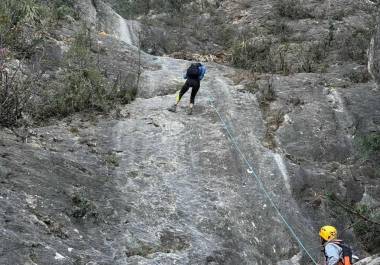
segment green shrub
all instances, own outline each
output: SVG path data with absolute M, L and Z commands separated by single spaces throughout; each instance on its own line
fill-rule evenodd
M 91 50 L 91 34 L 85 27 L 76 36 L 69 50 L 66 54 L 63 62 L 60 66 L 62 70 L 54 79 L 43 80 L 41 72 L 15 75 L 18 78 L 7 77 L 7 72 L 0 70 L 0 126 L 13 127 L 18 126 L 24 115 L 28 115 L 35 122 L 43 122 L 52 117 L 64 117 L 73 113 L 86 110 L 100 111 L 107 112 L 119 104 L 126 104 L 134 100 L 137 95 L 137 75 L 132 73 L 124 77 L 120 76 L 117 81 L 112 82 L 105 76 L 97 62 L 95 55 Z M 3 53 L 4 49 L 0 49 L 0 69 L 4 67 Z M 21 64 L 26 64 L 28 60 L 23 60 Z
M 128 104 L 130 103 L 136 98 L 138 90 L 136 85 L 132 84 L 134 85 L 129 86 L 125 86 L 121 87 L 120 88 L 117 94 L 117 98 L 119 99 L 121 104 Z
M 374 132 L 363 136 L 360 136 L 357 141 L 361 154 L 366 158 L 372 155 L 380 154 L 380 133 L 378 132 Z
M 274 22 L 269 23 L 266 26 L 268 30 L 267 34 L 273 34 L 275 38 L 276 37 L 282 42 L 287 42 L 290 36 L 292 35 L 293 31 L 288 25 L 286 22 L 286 19 L 282 18 L 283 17 L 276 16 Z
M 63 81 L 65 85 L 56 95 L 56 108 L 57 114 L 65 116 L 69 114 L 87 109 L 91 109 L 100 111 L 104 111 L 108 110 L 106 102 L 107 98 L 107 81 L 96 67 L 89 67 L 82 70 L 73 70 L 69 69 L 64 76 Z
M 98 210 L 97 206 L 91 201 L 84 196 L 83 192 L 77 192 L 72 195 L 71 200 L 72 206 L 70 214 L 73 218 L 77 219 L 77 221 L 90 219 L 95 223 L 97 223 L 102 220 L 102 219 Z
M 265 86 L 261 91 L 262 95 L 262 99 L 268 102 L 274 101 L 277 97 L 276 92 L 272 83 L 272 81 L 269 81 L 268 84 L 268 86 Z
M 371 80 L 371 76 L 368 71 L 367 67 L 363 68 L 353 69 L 351 71 L 344 75 L 344 77 L 349 78 L 351 82 L 356 83 L 366 83 Z
M 111 0 L 114 9 L 118 11 L 118 13 L 124 17 L 129 18 L 134 18 L 140 15 L 146 15 L 152 10 L 162 13 L 167 12 L 171 14 L 176 14 L 184 12 L 185 4 L 190 3 L 190 0 L 157 0 L 153 1 L 149 0 Z
M 118 167 L 120 162 L 120 158 L 114 153 L 110 152 L 112 153 L 107 154 L 105 158 L 105 163 L 106 161 L 107 165 L 115 167 Z
M 343 60 L 350 60 L 355 61 L 362 64 L 366 64 L 368 59 L 367 56 L 367 52 L 369 45 L 371 37 L 371 31 L 369 30 L 355 29 L 357 30 L 348 30 L 342 35 L 338 45 L 340 47 L 339 52 L 340 55 Z
M 35 48 L 43 39 L 47 32 L 45 26 L 54 19 L 58 19 L 72 13 L 73 1 L 58 0 L 43 4 L 41 0 L 22 0 L 18 1 L 6 0 L 0 2 L 0 125 L 10 127 L 18 126 L 19 122 L 23 120 L 23 116 L 27 115 L 35 121 L 40 122 L 54 116 L 62 117 L 78 111 L 89 110 L 107 111 L 119 103 L 125 104 L 130 102 L 137 96 L 137 86 L 136 78 L 132 81 L 118 83 L 113 85 L 106 77 L 97 62 L 95 55 L 91 49 L 92 37 L 89 30 L 85 27 L 75 36 L 74 41 L 65 56 L 64 62 L 59 65 L 61 70 L 54 79 L 45 80 L 41 78 L 42 72 L 38 71 L 28 73 L 28 69 L 43 69 L 37 65 L 33 64 L 28 60 L 34 56 L 40 60 L 34 60 L 42 63 L 43 59 L 39 58 Z M 14 62 L 6 58 L 18 58 L 20 65 L 19 69 L 15 70 Z M 56 13 L 52 12 L 52 7 L 57 7 Z
M 380 250 L 380 212 L 373 209 L 364 204 L 357 204 L 354 208 L 357 213 L 369 219 L 367 220 L 363 219 L 355 223 L 353 227 L 355 233 L 358 237 L 361 243 L 365 246 L 367 251 L 371 253 L 374 253 Z M 373 222 L 378 222 L 376 223 Z
M 74 18 L 74 19 L 78 19 L 79 18 L 79 14 L 75 11 L 74 5 L 74 1 L 72 0 L 54 0 L 53 3 L 52 7 L 53 11 L 53 15 L 56 21 L 57 20 L 61 20 L 65 18 L 65 16 L 70 16 Z
M 259 87 L 256 81 L 257 80 L 254 80 L 244 85 L 244 87 L 243 91 L 245 91 L 249 93 L 254 94 L 259 90 Z
M 380 249 L 380 211 L 376 207 L 372 208 L 368 205 L 359 203 L 355 204 L 349 203 L 351 202 L 346 202 L 339 198 L 338 195 L 332 192 L 333 193 L 327 193 L 325 197 L 327 200 L 327 208 L 329 209 L 331 216 L 336 218 L 338 217 L 346 220 L 351 223 L 355 234 L 360 241 L 365 250 L 371 253 L 377 253 Z
M 266 84 L 260 87 L 259 92 L 260 92 L 257 97 L 261 108 L 264 112 L 266 112 L 270 109 L 268 108 L 270 103 L 270 102 L 275 101 L 277 97 L 277 96 L 273 83 L 273 81 L 272 76 L 267 82 Z
M 70 127 L 69 130 L 72 134 L 78 135 L 79 133 L 79 128 L 77 127 Z
M 22 0 L 18 1 L 8 0 L 2 0 L 0 3 L 0 48 L 6 47 L 11 50 L 17 52 L 22 52 L 22 57 L 28 57 L 29 54 L 33 53 L 33 49 L 41 38 L 41 33 L 46 25 L 50 23 L 45 22 L 49 19 L 49 10 L 48 6 L 42 4 L 35 0 Z
M 232 48 L 232 62 L 235 66 L 246 69 L 250 69 L 256 72 L 270 72 L 271 68 L 268 62 L 272 43 L 271 40 L 266 39 L 244 40 L 236 41 Z
M 112 90 L 112 94 L 109 95 L 109 100 L 115 101 L 119 101 L 122 104 L 127 104 L 133 101 L 136 97 L 138 92 L 137 83 L 137 75 L 130 73 L 129 73 L 125 76 L 123 76 L 121 72 L 120 72 L 117 77 L 113 84 Z
M 74 15 L 75 14 L 73 9 L 65 5 L 63 5 L 59 7 L 55 10 L 55 15 L 58 20 L 60 20 L 64 19 L 64 17 L 68 15 L 73 17 Z
M 320 68 L 317 66 L 321 64 L 326 57 L 328 49 L 328 45 L 326 41 L 322 40 L 320 41 L 314 42 L 308 45 L 301 46 L 301 48 L 299 56 L 300 58 L 302 71 L 308 73 L 313 72 L 317 72 Z
M 4 48 L 0 48 L 0 126 L 9 127 L 16 127 L 20 125 L 20 121 L 22 121 L 23 113 L 27 112 L 32 96 L 35 94 L 39 87 L 39 73 L 22 73 L 21 69 L 22 67 L 22 62 L 20 62 L 9 69 L 7 63 L 8 60 L 6 58 L 10 52 L 10 51 Z
M 91 33 L 84 27 L 76 36 L 74 41 L 66 55 L 63 65 L 63 71 L 56 81 L 49 83 L 42 88 L 39 95 L 40 101 L 39 107 L 34 109 L 33 114 L 34 118 L 38 120 L 44 120 L 54 116 L 63 117 L 76 112 L 87 110 L 104 111 L 106 112 L 112 109 L 118 103 L 126 104 L 131 102 L 137 96 L 137 88 L 135 75 L 130 75 L 126 78 L 118 78 L 113 84 L 106 78 L 97 64 L 95 56 L 91 50 Z
M 75 112 L 81 111 L 87 109 L 92 109 L 102 111 L 107 110 L 107 101 L 108 93 L 110 93 L 107 80 L 102 74 L 96 65 L 94 56 L 90 50 L 91 44 L 91 37 L 89 31 L 84 28 L 76 35 L 75 40 L 70 49 L 66 55 L 64 71 L 63 75 L 61 77 L 61 85 L 56 89 L 52 106 L 47 106 L 51 108 L 48 113 L 65 116 Z
M 0 126 L 9 127 L 16 127 L 22 117 L 22 113 L 24 112 L 27 105 L 30 97 L 32 93 L 31 89 L 31 84 L 26 83 L 22 81 L 16 80 L 14 79 L 5 72 L 0 72 Z
M 292 19 L 294 19 L 313 18 L 313 17 L 309 11 L 304 8 L 301 1 L 299 0 L 276 0 L 276 1 L 273 6 L 275 13 L 282 17 L 286 17 Z
M 232 53 L 232 62 L 235 66 L 257 72 L 262 72 L 282 74 L 287 75 L 291 73 L 302 72 L 317 72 L 321 69 L 320 65 L 324 62 L 328 49 L 327 44 L 323 41 L 304 43 L 274 43 L 270 40 L 258 39 L 254 39 L 249 41 L 237 42 L 233 48 Z
M 288 43 L 284 43 L 277 46 L 273 46 L 271 49 L 269 58 L 267 59 L 268 65 L 268 70 L 269 68 L 272 73 L 280 73 L 285 75 L 289 74 L 291 70 L 290 68 L 291 66 L 289 62 L 288 56 L 291 52 L 290 46 Z

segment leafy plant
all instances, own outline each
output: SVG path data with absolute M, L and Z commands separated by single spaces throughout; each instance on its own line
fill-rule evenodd
M 303 7 L 302 2 L 299 0 L 277 0 L 273 6 L 274 9 L 276 13 L 280 16 L 289 18 L 294 19 L 313 18 L 312 14 L 307 10 Z
M 248 93 L 255 94 L 259 89 L 259 87 L 256 81 L 257 80 L 254 80 L 244 85 L 244 91 L 247 91 Z
M 256 39 L 248 40 L 244 38 L 236 42 L 235 43 L 232 48 L 232 62 L 235 66 L 240 67 L 246 69 L 250 69 L 256 72 L 270 72 L 271 68 L 270 64 L 267 63 L 270 58 L 271 40 L 263 39 Z
M 22 63 L 18 62 L 16 68 L 11 70 L 7 68 L 6 61 L 6 57 L 9 51 L 3 47 L 0 51 L 0 126 L 8 127 L 11 128 L 19 126 L 23 117 L 23 113 L 27 111 L 30 105 L 31 99 L 38 89 L 41 72 L 30 72 L 24 73 L 21 71 Z
M 372 155 L 376 155 L 380 154 L 380 133 L 378 132 L 374 132 L 363 136 L 360 136 L 357 141 L 358 146 L 361 153 L 365 158 L 367 158 Z
M 356 29 L 348 31 L 343 35 L 341 40 L 339 40 L 339 46 L 341 47 L 339 51 L 342 59 L 346 60 L 350 60 L 358 62 L 362 64 L 367 64 L 367 50 L 370 42 L 371 34 L 371 30 Z
M 261 96 L 260 94 L 261 101 L 268 102 L 274 101 L 277 97 L 275 89 L 273 84 L 273 80 L 271 77 L 268 81 L 267 85 L 262 88 L 261 91 Z
M 108 111 L 117 103 L 128 104 L 137 96 L 137 82 L 135 76 L 131 74 L 126 77 L 119 75 L 116 81 L 112 84 L 106 78 L 97 64 L 95 56 L 91 50 L 91 33 L 84 27 L 76 36 L 74 41 L 65 58 L 63 72 L 59 78 L 59 82 L 52 83 L 48 85 L 40 96 L 45 99 L 45 104 L 40 111 L 36 113 L 37 118 L 41 120 L 54 116 L 66 116 L 76 112 L 85 110 Z
M 64 19 L 64 17 L 68 15 L 69 16 L 74 17 L 72 18 L 77 19 L 79 15 L 78 14 L 75 10 L 74 5 L 74 1 L 72 0 L 57 0 L 53 1 L 53 8 L 54 14 L 53 14 L 56 20 L 60 20 Z
M 72 206 L 71 212 L 70 215 L 77 220 L 92 219 L 94 223 L 98 223 L 101 219 L 99 212 L 96 205 L 91 201 L 86 198 L 82 192 L 78 192 L 73 194 L 71 198 Z
M 21 0 L 17 1 L 11 0 L 2 0 L 0 3 L 0 47 L 6 47 L 12 51 L 33 54 L 33 48 L 42 41 L 44 35 L 47 34 L 49 28 L 54 26 L 57 21 L 61 19 L 66 15 L 70 15 L 76 18 L 77 17 L 74 8 L 72 0 L 65 1 L 63 0 L 56 0 L 47 2 L 42 0 Z
M 113 0 L 112 3 L 114 7 L 118 12 L 118 13 L 127 18 L 133 18 L 140 15 L 146 15 L 152 10 L 159 12 L 167 12 L 173 14 L 183 13 L 185 6 L 185 4 L 190 2 L 190 0 L 158 0 L 154 1 L 148 0 Z
M 351 224 L 349 228 L 353 227 L 354 232 L 368 252 L 376 253 L 380 248 L 380 212 L 378 208 L 372 208 L 365 204 L 360 203 L 354 204 L 349 204 L 340 199 L 335 193 L 327 193 L 324 198 L 326 199 L 330 209 L 333 209 L 334 214 L 343 217 L 347 220 L 350 220 Z
M 118 167 L 120 162 L 119 156 L 118 158 L 116 154 L 111 152 L 106 155 L 105 160 L 107 164 L 108 165 L 115 166 L 113 167 Z

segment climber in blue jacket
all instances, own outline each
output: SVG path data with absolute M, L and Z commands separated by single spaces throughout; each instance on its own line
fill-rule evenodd
M 189 108 L 187 114 L 190 115 L 192 114 L 195 98 L 196 95 L 200 87 L 200 81 L 204 78 L 206 71 L 206 67 L 200 63 L 194 63 L 190 65 L 190 66 L 187 70 L 185 75 L 184 78 L 187 79 L 184 85 L 180 91 L 176 99 L 176 102 L 172 107 L 168 108 L 169 111 L 176 112 L 176 108 L 182 97 L 189 89 L 191 86 L 192 88 Z

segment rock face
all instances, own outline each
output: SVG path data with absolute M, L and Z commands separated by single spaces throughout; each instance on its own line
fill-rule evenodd
M 379 64 L 380 60 L 380 27 L 378 26 L 371 40 L 371 44 L 369 50 L 369 62 L 368 67 L 369 65 L 369 70 L 371 74 L 378 84 L 380 84 L 380 68 Z
M 120 166 L 117 170 L 119 178 L 123 179 L 129 202 L 134 206 L 127 226 L 132 235 L 122 235 L 124 241 L 133 238 L 134 244 L 126 248 L 131 257 L 122 259 L 137 264 L 172 264 L 176 261 L 182 264 L 202 264 L 206 263 L 227 264 L 269 264 L 290 258 L 299 252 L 298 248 L 287 232 L 280 218 L 272 208 L 256 181 L 233 148 L 213 107 L 209 105 L 210 96 L 214 98 L 216 107 L 230 126 L 243 150 L 256 164 L 256 171 L 263 175 L 264 181 L 275 201 L 283 209 L 293 209 L 283 213 L 297 227 L 305 227 L 298 233 L 309 246 L 313 245 L 313 237 L 308 220 L 302 217 L 287 188 L 287 173 L 282 173 L 278 161 L 282 161 L 282 157 L 276 160 L 274 153 L 262 147 L 260 140 L 266 129 L 259 114 L 259 107 L 253 96 L 249 97 L 233 89 L 232 81 L 220 74 L 231 74 L 234 70 L 210 64 L 208 76 L 198 97 L 194 116 L 186 116 L 183 104 L 175 115 L 164 110 L 173 103 L 174 96 L 153 97 L 146 99 L 138 99 L 128 110 L 133 118 L 119 123 L 116 127 L 116 149 L 124 149 L 124 144 L 129 143 L 128 152 L 122 155 Z M 183 61 L 166 58 L 160 58 L 153 61 L 163 67 L 159 70 L 145 73 L 150 81 L 170 85 L 172 81 L 178 78 L 188 63 Z M 167 233 L 179 237 L 170 241 L 175 246 L 168 246 L 161 238 Z M 255 127 L 256 135 L 249 133 L 250 126 Z
M 10 140 L 4 139 L 1 157 L 4 180 L 2 195 L 5 219 L 2 232 L 9 248 L 23 248 L 23 252 L 13 252 L 5 248 L 1 264 L 11 264 L 16 261 L 23 265 L 27 260 L 44 264 L 69 264 L 95 262 L 103 264 L 269 264 L 288 259 L 299 252 L 297 245 L 290 237 L 280 218 L 274 211 L 237 153 L 233 148 L 213 107 L 209 105 L 209 96 L 214 97 L 216 107 L 226 120 L 249 159 L 256 162 L 256 170 L 261 175 L 266 186 L 286 217 L 295 227 L 297 233 L 309 247 L 315 246 L 312 229 L 307 219 L 302 216 L 288 189 L 287 177 L 279 165 L 274 153 L 262 147 L 260 141 L 265 129 L 253 96 L 249 97 L 233 89 L 232 81 L 219 74 L 231 74 L 234 70 L 216 65 L 209 65 L 209 73 L 198 98 L 194 116 L 186 116 L 182 106 L 176 115 L 165 110 L 175 100 L 171 95 L 136 100 L 127 110 L 130 118 L 117 122 L 100 121 L 96 127 L 79 128 L 78 136 L 65 135 L 66 125 L 38 130 L 29 146 L 14 146 Z M 156 82 L 155 76 L 167 76 L 162 82 L 170 86 L 171 80 L 177 79 L 188 62 L 166 58 L 151 58 L 151 63 L 163 66 L 155 75 L 145 73 Z M 113 152 L 117 158 L 118 165 L 112 173 L 106 171 L 101 156 L 107 157 L 107 152 Z M 44 139 L 47 132 L 62 137 L 58 139 Z M 251 126 L 255 126 L 257 135 L 248 132 Z M 55 142 L 53 151 L 48 145 Z M 174 69 L 165 69 L 165 65 L 170 65 Z M 39 167 L 40 162 L 47 167 Z
M 82 21 L 89 27 L 98 32 L 102 31 L 106 33 L 114 36 L 126 43 L 137 46 L 138 44 L 138 33 L 140 30 L 140 23 L 136 21 L 124 19 L 111 8 L 106 4 L 102 1 L 98 0 L 88 0 L 84 1 L 78 1 L 75 6 L 79 13 Z
M 373 265 L 380 264 L 380 257 L 378 256 L 374 256 L 372 257 L 371 257 L 364 259 L 357 263 L 354 264 L 361 265 Z
M 208 72 L 197 97 L 193 116 L 185 115 L 189 94 L 185 95 L 176 114 L 166 110 L 175 100 L 175 93 L 185 81 L 181 78 L 190 62 L 166 57 L 157 57 L 141 53 L 142 71 L 139 98 L 115 114 L 108 116 L 80 115 L 67 118 L 54 125 L 34 129 L 26 144 L 20 144 L 8 131 L 0 130 L 0 264 L 102 264 L 211 264 L 313 264 L 300 245 L 304 246 L 315 261 L 321 260 L 317 228 L 327 223 L 335 224 L 341 231 L 348 224 L 347 220 L 332 214 L 323 195 L 331 191 L 353 202 L 370 202 L 375 206 L 380 203 L 379 176 L 356 158 L 355 134 L 379 131 L 380 95 L 373 80 L 355 83 L 348 80 L 347 73 L 363 71 L 363 65 L 352 63 L 329 66 L 327 73 L 298 73 L 290 75 L 257 75 L 253 84 L 247 78 L 250 73 L 213 63 L 207 63 Z M 122 68 L 134 70 L 138 55 L 135 27 L 130 27 L 101 1 L 83 2 L 83 10 L 92 26 L 101 25 L 104 31 L 116 33 L 99 40 L 103 52 L 99 57 L 100 62 L 108 66 L 110 79 Z M 342 236 L 364 255 L 352 232 L 348 230 Z M 258 16 L 270 11 L 271 5 L 256 0 Z M 372 70 L 378 63 L 376 34 L 372 46 Z M 378 256 L 366 259 L 361 264 L 378 264 Z M 310 37 L 315 36 L 317 29 L 311 30 Z M 231 9 L 237 3 L 226 3 Z

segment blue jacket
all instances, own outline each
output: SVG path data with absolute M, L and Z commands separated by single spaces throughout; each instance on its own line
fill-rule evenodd
M 342 248 L 338 245 L 333 242 L 330 242 L 326 244 L 324 249 L 326 260 L 326 264 L 329 265 L 337 265 L 339 262 L 342 256 Z
M 207 70 L 205 66 L 204 65 L 200 65 L 202 66 L 199 66 L 199 71 L 200 75 L 199 76 L 199 80 L 202 80 L 204 77 Z M 186 73 L 184 76 L 184 79 L 187 79 L 188 78 Z

